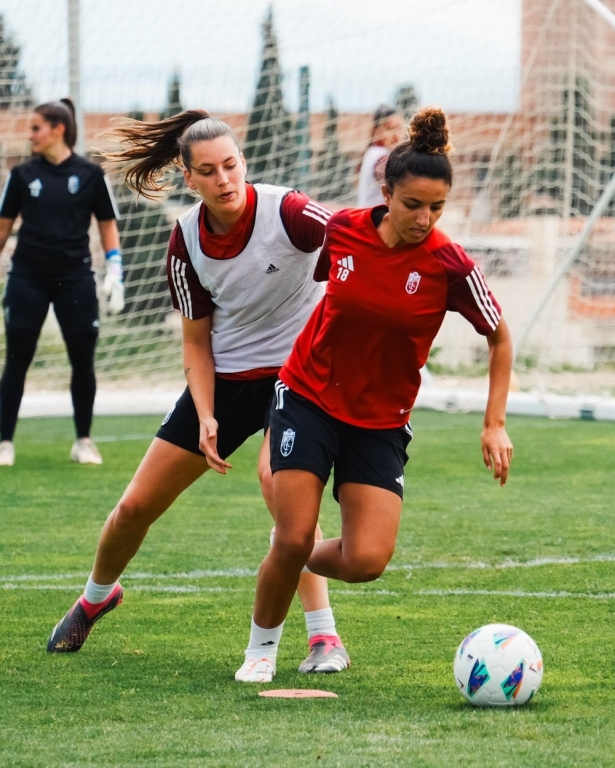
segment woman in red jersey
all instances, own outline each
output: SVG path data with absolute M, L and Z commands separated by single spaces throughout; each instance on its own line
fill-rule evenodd
M 459 311 L 487 340 L 489 351 L 489 394 L 481 439 L 484 462 L 503 486 L 507 480 L 513 448 L 504 426 L 512 359 L 512 341 L 499 307 L 473 260 L 436 227 L 453 181 L 445 114 L 440 109 L 424 109 L 413 118 L 409 131 L 410 139 L 392 151 L 387 163 L 383 191 L 386 204 L 369 209 L 339 211 L 330 218 L 315 278 L 329 281 L 325 295 L 306 324 L 280 372 L 271 413 L 271 459 L 276 532 L 274 544 L 261 567 L 258 579 L 251 639 L 237 679 L 245 679 L 248 670 L 260 671 L 260 680 L 271 680 L 274 674 L 277 649 L 288 608 L 302 569 L 346 582 L 363 582 L 379 578 L 394 552 L 402 504 L 407 445 L 412 437 L 409 418 L 420 384 L 420 372 L 447 311 Z M 313 543 L 323 490 L 333 467 L 333 492 L 341 507 L 342 537 Z
M 160 177 L 171 164 L 181 161 L 187 186 L 201 199 L 180 216 L 169 243 L 167 266 L 173 305 L 181 312 L 184 366 L 188 387 L 167 416 L 128 487 L 103 527 L 93 568 L 84 593 L 54 629 L 47 646 L 50 653 L 79 651 L 95 622 L 121 602 L 123 593 L 118 579 L 143 542 L 149 528 L 191 484 L 210 468 L 224 475 L 232 467 L 226 460 L 251 434 L 268 429 L 268 415 L 276 376 L 296 337 L 323 293 L 312 277 L 330 211 L 303 194 L 280 186 L 246 184 L 246 163 L 230 127 L 201 110 L 190 110 L 154 124 L 128 120 L 113 132 L 124 148 L 107 156 L 110 166 L 119 168 L 132 190 L 150 197 L 165 189 Z M 348 657 L 338 637 L 324 579 L 311 574 L 299 587 L 310 643 L 310 654 L 300 667 L 301 672 L 333 672 L 348 667 Z M 259 458 L 259 476 L 266 503 L 271 504 L 271 477 L 267 440 Z

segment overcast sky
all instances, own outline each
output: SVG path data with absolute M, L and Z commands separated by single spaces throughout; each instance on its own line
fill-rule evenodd
M 249 108 L 256 82 L 262 43 L 261 26 L 268 7 L 272 3 L 282 68 L 285 74 L 285 97 L 290 108 L 297 106 L 298 67 L 309 64 L 311 75 L 311 108 L 321 109 L 331 94 L 340 110 L 371 110 L 380 103 L 392 100 L 398 84 L 413 83 L 423 104 L 439 103 L 446 109 L 507 111 L 515 108 L 519 78 L 520 0 L 278 0 L 146 0 L 81 0 L 83 99 L 87 110 L 159 109 L 164 105 L 167 82 L 174 69 L 181 74 L 183 106 L 202 106 L 215 111 L 237 111 Z M 67 92 L 67 0 L 0 0 L 5 25 L 22 48 L 22 68 L 35 85 L 37 101 L 60 97 Z

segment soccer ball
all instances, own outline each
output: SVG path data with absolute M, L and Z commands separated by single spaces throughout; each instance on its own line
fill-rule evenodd
M 540 650 L 530 636 L 520 629 L 506 624 L 490 624 L 473 631 L 462 641 L 455 655 L 454 666 L 455 681 L 462 696 L 475 706 L 520 706 L 530 701 L 540 687 L 543 673 L 543 663 Z

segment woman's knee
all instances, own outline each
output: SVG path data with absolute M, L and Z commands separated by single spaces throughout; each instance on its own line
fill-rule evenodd
M 135 496 L 125 495 L 120 500 L 112 513 L 114 525 L 121 528 L 128 529 L 141 529 L 149 526 L 158 515 L 155 514 L 149 505 Z
M 392 556 L 393 552 L 386 550 L 377 552 L 359 553 L 348 558 L 347 565 L 347 571 L 345 581 L 352 583 L 359 583 L 377 580 L 381 576 Z
M 279 530 L 276 526 L 274 545 L 275 554 L 279 557 L 304 564 L 309 558 L 314 546 L 314 531 L 305 529 L 297 529 L 284 532 Z

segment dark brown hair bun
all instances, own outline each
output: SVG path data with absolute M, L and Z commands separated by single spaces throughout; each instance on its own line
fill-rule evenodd
M 454 147 L 449 142 L 449 131 L 446 121 L 446 116 L 440 108 L 434 107 L 427 107 L 415 114 L 408 127 L 409 140 L 415 151 L 433 154 L 448 154 Z

